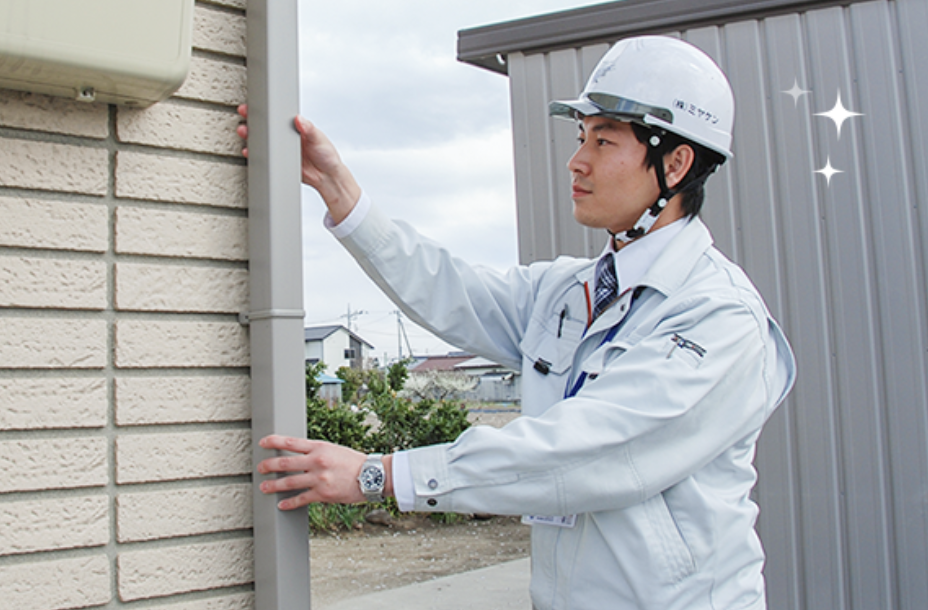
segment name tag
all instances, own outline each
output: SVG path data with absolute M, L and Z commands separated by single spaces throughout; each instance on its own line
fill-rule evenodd
M 530 525 L 544 525 L 567 528 L 572 528 L 576 525 L 577 515 L 557 516 L 546 516 L 524 515 L 521 520 L 523 524 Z

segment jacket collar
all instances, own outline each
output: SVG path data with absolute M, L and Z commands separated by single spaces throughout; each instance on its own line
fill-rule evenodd
M 698 256 L 712 246 L 713 240 L 708 228 L 697 216 L 688 221 L 681 231 L 675 236 L 658 256 L 650 267 L 635 286 L 622 287 L 623 292 L 630 288 L 641 286 L 649 286 L 667 295 L 681 286 L 689 275 L 696 263 Z M 580 284 L 593 283 L 596 258 L 591 263 L 583 266 L 574 276 Z
M 622 294 L 617 302 L 594 321 L 588 332 L 591 334 L 619 323 L 629 309 L 633 289 L 642 286 L 648 286 L 668 296 L 681 287 L 692 272 L 700 256 L 712 246 L 713 241 L 709 230 L 697 216 L 688 221 L 681 231 L 670 241 L 635 286 L 622 287 Z M 595 272 L 595 260 L 592 264 L 584 266 L 575 276 L 578 282 L 592 284 Z
M 671 241 L 642 278 L 638 285 L 651 287 L 667 296 L 681 287 L 692 272 L 700 256 L 708 250 L 713 244 L 713 239 L 707 227 L 697 216 L 690 220 L 679 234 Z

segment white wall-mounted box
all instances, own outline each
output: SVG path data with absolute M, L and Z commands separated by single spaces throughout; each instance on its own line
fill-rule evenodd
M 143 106 L 165 99 L 181 86 L 186 77 L 190 63 L 194 0 L 0 0 L 0 87 L 68 97 L 81 100 Z

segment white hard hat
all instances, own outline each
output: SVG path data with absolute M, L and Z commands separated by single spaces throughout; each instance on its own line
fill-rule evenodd
M 623 40 L 615 44 L 600 61 L 578 99 L 570 101 L 554 101 L 549 104 L 549 114 L 567 117 L 605 115 L 624 120 L 630 120 L 661 128 L 730 158 L 731 133 L 734 114 L 734 103 L 730 84 L 721 69 L 700 49 L 679 39 L 661 36 L 642 36 Z

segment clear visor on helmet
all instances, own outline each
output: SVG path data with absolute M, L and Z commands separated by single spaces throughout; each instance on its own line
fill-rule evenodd
M 578 115 L 587 116 L 602 115 L 621 120 L 645 123 L 645 117 L 649 115 L 668 124 L 673 124 L 673 113 L 668 109 L 640 103 L 629 99 L 603 93 L 585 93 L 580 100 L 569 102 L 550 102 L 549 107 L 549 114 L 553 116 L 560 116 L 568 118 L 578 118 Z

